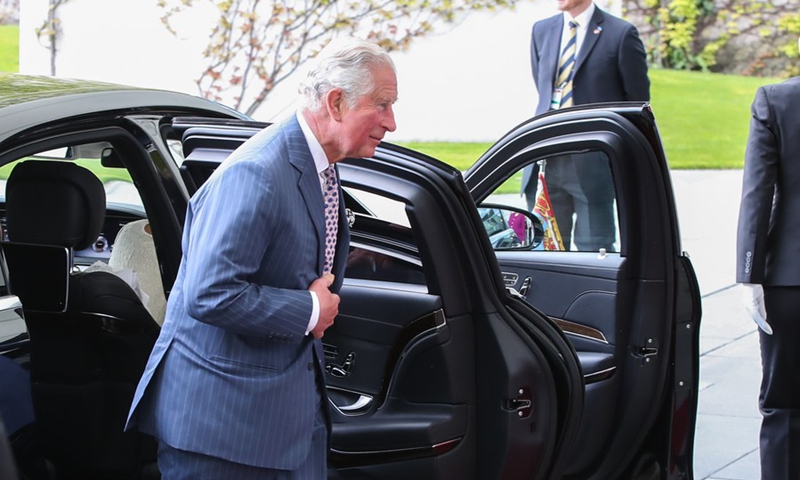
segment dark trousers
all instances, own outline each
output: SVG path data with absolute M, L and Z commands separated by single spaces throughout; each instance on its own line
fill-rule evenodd
M 586 153 L 558 156 L 547 159 L 544 175 L 554 215 L 565 250 L 570 250 L 573 243 L 578 251 L 597 251 L 603 247 L 608 252 L 615 252 L 616 231 L 615 210 L 615 191 L 607 157 L 601 152 L 586 152 Z M 529 210 L 533 210 L 536 200 L 536 175 L 539 169 L 534 168 L 527 183 L 523 188 Z
M 762 361 L 762 379 L 759 403 L 763 419 L 760 434 L 761 480 L 800 480 L 800 287 L 765 287 L 765 303 L 768 322 L 773 330 L 773 335 L 767 335 L 759 329 Z

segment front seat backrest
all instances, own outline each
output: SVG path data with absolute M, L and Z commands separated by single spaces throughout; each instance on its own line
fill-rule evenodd
M 105 215 L 105 191 L 99 179 L 88 170 L 70 162 L 42 161 L 24 161 L 15 166 L 6 184 L 7 224 L 9 240 L 20 243 L 27 243 L 64 246 L 80 251 L 92 244 L 98 237 L 102 229 Z

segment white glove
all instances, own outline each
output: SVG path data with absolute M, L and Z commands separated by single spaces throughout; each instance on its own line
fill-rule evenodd
M 763 286 L 759 284 L 746 284 L 742 284 L 743 292 L 743 302 L 745 310 L 762 331 L 771 336 L 773 331 L 767 321 L 767 316 L 765 306 Z

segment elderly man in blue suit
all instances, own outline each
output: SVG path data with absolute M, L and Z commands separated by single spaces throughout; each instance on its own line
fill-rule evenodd
M 650 101 L 648 70 L 645 49 L 635 26 L 600 9 L 590 0 L 556 0 L 561 13 L 533 24 L 531 39 L 531 68 L 539 97 L 536 113 L 590 103 L 628 101 Z M 588 154 L 564 156 L 547 160 L 545 176 L 555 215 L 565 248 L 570 249 L 572 239 L 579 250 L 613 250 L 616 237 L 613 206 L 614 190 L 607 161 L 601 153 L 592 152 Z M 526 167 L 523 173 L 522 192 L 526 197 L 529 209 L 535 204 L 537 179 L 534 167 Z M 575 239 L 571 238 L 574 216 Z
M 182 246 L 183 259 L 169 300 L 164 324 L 134 397 L 127 428 L 135 426 L 159 439 L 158 463 L 163 479 L 288 479 L 319 480 L 327 477 L 326 453 L 329 422 L 323 372 L 321 338 L 337 316 L 341 283 L 348 253 L 349 233 L 335 163 L 347 157 L 371 157 L 385 134 L 396 129 L 393 106 L 398 94 L 394 63 L 385 51 L 366 41 L 347 39 L 333 42 L 321 53 L 300 88 L 306 105 L 285 122 L 265 129 L 239 147 L 198 191 L 189 204 Z

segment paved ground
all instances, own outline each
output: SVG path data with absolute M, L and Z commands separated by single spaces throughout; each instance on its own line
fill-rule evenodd
M 739 290 L 734 284 L 735 235 L 742 175 L 741 170 L 724 171 L 673 171 L 673 180 L 684 251 L 688 252 L 696 269 L 702 295 L 703 313 L 701 328 L 700 389 L 694 460 L 695 480 L 754 480 L 760 477 L 758 454 L 758 432 L 760 421 L 757 403 L 760 374 L 760 361 L 757 330 L 753 322 L 743 313 L 739 299 Z

